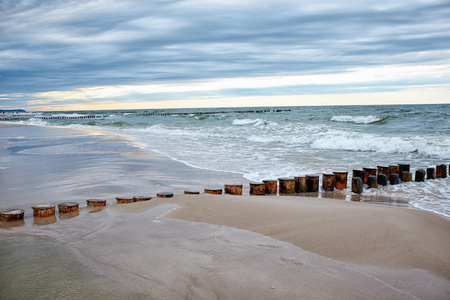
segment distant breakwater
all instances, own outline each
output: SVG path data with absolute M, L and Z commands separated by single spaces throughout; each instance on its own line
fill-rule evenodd
M 248 113 L 269 113 L 288 112 L 292 110 L 288 109 L 259 109 L 257 110 L 252 110 L 216 111 L 209 111 L 187 112 L 177 112 L 157 113 L 145 112 L 140 114 L 136 111 L 132 111 L 120 112 L 125 113 L 135 114 L 138 116 L 168 116 L 191 115 L 211 115 L 215 114 Z M 101 119 L 108 118 L 110 115 L 76 115 L 72 116 L 70 115 L 62 116 L 46 115 L 42 116 L 30 115 L 14 115 L 10 116 L 0 116 L 0 121 L 19 121 L 32 119 L 49 120 L 55 120 L 62 119 L 60 120 L 71 119 Z

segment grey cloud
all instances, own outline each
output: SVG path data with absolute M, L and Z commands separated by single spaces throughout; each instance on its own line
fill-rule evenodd
M 31 53 L 30 57 L 9 55 L 1 58 L 9 61 L 0 70 L 0 87 L 4 93 L 49 91 L 101 85 L 153 83 L 157 81 L 169 81 L 241 76 L 257 76 L 281 74 L 308 74 L 344 70 L 350 67 L 397 63 L 400 55 L 411 52 L 422 51 L 449 50 L 450 37 L 448 25 L 450 10 L 446 2 L 436 2 L 430 5 L 410 2 L 398 7 L 379 9 L 365 5 L 331 3 L 328 9 L 311 9 L 306 1 L 257 1 L 250 5 L 235 5 L 227 2 L 193 1 L 3 1 L 1 5 L 3 16 L 0 21 L 3 42 L 0 43 L 0 53 L 20 51 Z M 406 62 L 414 61 L 411 57 Z

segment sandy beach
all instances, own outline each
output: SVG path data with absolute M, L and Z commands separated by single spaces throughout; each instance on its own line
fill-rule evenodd
M 68 299 L 230 299 L 449 299 L 450 293 L 450 220 L 429 212 L 408 208 L 312 197 L 288 196 L 248 196 L 248 181 L 238 174 L 217 172 L 195 169 L 152 152 L 141 150 L 124 136 L 93 131 L 25 126 L 2 126 L 0 130 L 0 167 L 1 209 L 21 208 L 26 210 L 24 222 L 10 226 L 3 223 L 0 229 L 0 296 L 9 299 L 63 298 Z M 31 206 L 44 203 L 55 204 L 67 201 L 80 202 L 80 214 L 67 219 L 59 215 L 47 221 L 33 219 Z M 206 188 L 220 188 L 229 183 L 244 184 L 243 196 L 221 195 L 183 195 L 184 190 L 202 190 Z M 115 196 L 150 195 L 152 200 L 127 204 L 115 204 Z M 85 204 L 90 197 L 106 199 L 108 205 L 103 208 L 88 208 Z M 174 192 L 174 198 L 157 198 L 155 194 L 166 191 Z

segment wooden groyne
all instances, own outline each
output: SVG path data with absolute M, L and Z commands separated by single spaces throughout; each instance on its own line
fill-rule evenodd
M 0 116 L 0 121 L 20 121 L 32 119 L 47 120 L 59 120 L 80 119 L 103 119 L 108 117 L 110 116 L 104 115 L 87 115 L 83 116 Z
M 136 111 L 130 112 L 113 112 L 116 113 L 125 113 L 136 114 L 136 116 L 178 116 L 201 115 L 228 114 L 235 113 L 235 114 L 266 113 L 271 113 L 290 112 L 292 109 L 255 109 L 253 110 L 237 110 L 229 111 L 225 110 L 217 111 L 207 111 L 185 112 L 167 112 L 155 113 L 148 112 L 140 113 Z M 108 118 L 108 115 L 93 115 L 71 116 L 45 116 L 21 115 L 1 116 L 0 114 L 0 121 L 20 121 L 32 119 L 47 120 L 59 120 L 82 119 L 101 119 Z
M 313 194 L 318 196 L 319 192 L 327 193 L 339 190 L 347 189 L 348 183 L 347 172 L 322 173 L 322 189 L 319 188 L 319 179 L 320 175 L 315 174 L 302 176 L 266 180 L 256 183 L 249 183 L 250 190 L 248 195 L 306 195 Z M 363 168 L 360 170 L 353 170 L 350 185 L 353 194 L 362 194 L 365 189 L 373 189 L 382 186 L 402 184 L 400 182 L 412 182 L 412 174 L 408 165 L 400 165 L 402 164 L 388 167 L 380 166 L 376 168 Z M 447 178 L 450 173 L 450 165 L 441 164 L 434 167 L 429 167 L 425 169 L 417 169 L 415 173 L 415 182 L 422 182 L 426 180 L 442 179 Z M 35 220 L 35 224 L 41 225 L 56 222 L 54 217 L 55 211 L 55 205 L 38 205 L 32 207 Z M 23 226 L 24 209 L 9 209 L 0 212 L 1 228 L 8 226 Z M 58 205 L 60 219 L 62 220 L 74 217 L 78 215 L 79 204 L 76 202 L 65 202 Z M 115 198 L 118 204 L 127 203 L 133 205 L 132 203 L 152 200 L 151 196 L 122 196 Z M 225 194 L 229 194 L 238 196 L 242 195 L 242 185 L 238 184 L 224 184 Z M 87 206 L 106 206 L 106 200 L 102 199 L 87 199 Z M 203 193 L 208 194 L 223 195 L 223 189 L 219 188 L 205 188 Z M 157 194 L 157 198 L 172 198 L 175 194 L 171 192 L 161 192 Z M 186 190 L 183 194 L 192 194 L 199 195 L 200 191 L 190 191 Z M 39 219 L 53 216 L 53 219 L 36 222 Z M 15 221 L 18 225 L 4 225 L 7 223 L 14 223 Z
M 272 112 L 276 113 L 283 112 L 289 112 L 292 110 L 290 109 L 265 109 L 261 110 L 239 110 L 227 111 L 223 111 L 193 112 L 177 112 L 155 113 L 149 113 L 149 112 L 141 114 L 137 114 L 140 116 L 177 116 L 182 115 L 180 116 L 197 115 L 205 115 L 224 114 L 237 113 L 235 114 L 252 113 L 268 113 Z

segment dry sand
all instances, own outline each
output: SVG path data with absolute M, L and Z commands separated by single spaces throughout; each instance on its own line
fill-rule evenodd
M 23 226 L 0 229 L 0 297 L 11 299 L 60 298 L 71 299 L 238 299 L 450 299 L 450 221 L 432 213 L 407 208 L 351 202 L 342 200 L 288 196 L 182 195 L 182 188 L 197 189 L 237 182 L 239 175 L 196 170 L 151 153 L 123 147 L 112 153 L 91 137 L 86 141 L 84 135 L 76 132 L 70 136 L 70 143 L 48 142 L 45 136 L 50 130 L 31 127 L 32 136 L 44 135 L 40 140 L 29 140 L 22 128 L 9 128 L 15 134 L 24 135 L 19 145 L 0 150 L 7 154 L 2 156 L 3 171 L 0 185 L 9 201 L 17 199 L 13 204 L 2 199 L 2 209 L 17 204 L 28 211 Z M 30 206 L 48 202 L 54 204 L 63 200 L 81 202 L 80 214 L 72 218 L 55 217 L 46 225 L 30 216 Z M 115 204 L 114 196 L 135 196 L 142 193 L 154 196 L 150 201 L 128 204 Z M 102 210 L 84 207 L 84 201 L 89 198 L 106 198 L 109 205 Z M 164 199 L 154 197 L 159 191 L 173 191 L 175 198 Z M 99 136 L 100 141 L 120 144 L 115 136 Z M 91 149 L 81 154 L 79 149 Z

